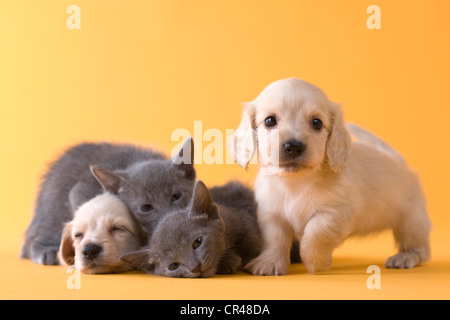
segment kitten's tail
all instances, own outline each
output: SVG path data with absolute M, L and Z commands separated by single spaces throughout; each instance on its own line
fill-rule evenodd
M 347 123 L 347 128 L 353 137 L 357 140 L 368 144 L 391 157 L 402 162 L 406 162 L 402 155 L 392 147 L 382 140 L 370 132 L 362 128 L 355 124 L 351 123 Z

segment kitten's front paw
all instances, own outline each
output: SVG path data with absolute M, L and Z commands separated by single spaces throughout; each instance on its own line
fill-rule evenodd
M 289 266 L 289 261 L 285 261 L 285 259 L 281 259 L 278 257 L 272 257 L 266 254 L 263 254 L 249 262 L 244 268 L 254 275 L 283 275 L 287 274 Z
M 59 261 L 57 255 L 59 249 L 58 247 L 50 246 L 46 246 L 38 243 L 34 243 L 31 248 L 31 253 L 30 257 L 33 262 L 44 265 L 58 265 Z
M 241 258 L 237 255 L 229 255 L 222 258 L 222 262 L 220 263 L 218 268 L 217 273 L 222 274 L 231 274 L 236 272 L 241 265 Z
M 403 269 L 408 268 L 412 268 L 420 264 L 420 259 L 419 255 L 414 252 L 400 252 L 395 255 L 389 258 L 388 259 L 385 264 L 386 269 L 387 268 L 398 268 Z

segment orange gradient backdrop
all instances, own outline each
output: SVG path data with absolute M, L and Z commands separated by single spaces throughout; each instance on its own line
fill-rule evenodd
M 211 128 L 219 129 L 225 137 L 225 130 L 236 128 L 240 120 L 242 102 L 252 100 L 271 81 L 292 76 L 300 77 L 321 87 L 333 101 L 342 103 L 346 119 L 368 128 L 399 150 L 420 175 L 427 196 L 430 215 L 433 222 L 433 251 L 445 256 L 450 230 L 450 206 L 448 202 L 450 117 L 450 24 L 448 17 L 450 2 L 443 0 L 412 1 L 366 0 L 221 0 L 89 1 L 85 0 L 31 1 L 16 0 L 0 2 L 0 231 L 5 239 L 2 243 L 19 250 L 23 232 L 30 221 L 39 180 L 47 164 L 69 146 L 82 141 L 107 141 L 130 142 L 154 147 L 168 154 L 179 141 L 170 141 L 174 129 L 185 128 L 194 134 L 194 121 L 202 121 L 203 132 Z M 196 166 L 199 177 L 208 185 L 220 184 L 230 179 L 239 179 L 251 184 L 257 171 L 254 166 L 248 173 L 236 165 L 201 165 Z M 377 4 L 381 10 L 381 30 L 369 30 L 366 25 L 368 5 Z M 81 29 L 69 30 L 66 24 L 68 6 L 74 4 L 81 8 Z M 203 140 L 203 150 L 211 142 Z

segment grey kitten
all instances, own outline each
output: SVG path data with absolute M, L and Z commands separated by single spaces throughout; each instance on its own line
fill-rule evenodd
M 172 159 L 167 159 L 160 153 L 131 145 L 124 145 L 105 143 L 84 143 L 68 149 L 62 156 L 51 165 L 43 179 L 37 199 L 35 209 L 35 214 L 26 233 L 26 239 L 21 253 L 21 258 L 30 258 L 35 262 L 47 265 L 58 264 L 57 253 L 60 245 L 63 223 L 72 220 L 74 211 L 83 203 L 100 194 L 105 190 L 116 195 L 126 203 L 130 210 L 148 233 L 152 232 L 161 217 L 168 211 L 184 208 L 189 204 L 196 175 L 193 165 L 193 143 L 191 138 L 186 140 L 178 154 Z
M 211 195 L 216 204 L 234 208 L 248 212 L 256 216 L 257 204 L 254 195 L 254 191 L 246 187 L 241 183 L 236 181 L 232 181 L 222 186 L 216 186 L 209 189 Z M 290 257 L 291 263 L 301 263 L 299 240 L 294 239 L 291 246 Z
M 207 188 L 202 182 L 198 181 L 194 187 L 193 196 L 189 207 L 184 210 L 175 211 L 165 216 L 154 231 L 149 244 L 149 248 L 123 255 L 121 259 L 146 272 L 171 277 L 210 277 L 217 273 L 232 273 L 240 269 L 248 262 L 259 254 L 261 249 L 261 237 L 255 213 L 229 206 L 217 205 L 213 200 Z
M 228 207 L 234 208 L 245 211 L 251 214 L 256 216 L 256 212 L 257 206 L 253 190 L 247 187 L 239 181 L 231 181 L 221 186 L 215 186 L 209 189 L 210 194 L 217 205 L 222 205 Z

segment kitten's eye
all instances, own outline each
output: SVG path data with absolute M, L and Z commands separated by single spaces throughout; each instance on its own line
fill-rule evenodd
M 313 119 L 311 123 L 312 128 L 318 131 L 322 129 L 323 125 L 321 120 L 317 119 Z
M 168 268 L 168 269 L 173 271 L 174 270 L 175 270 L 179 267 L 180 263 L 176 262 L 171 264 L 170 264 Z
M 74 237 L 77 238 L 82 238 L 83 237 L 83 233 L 79 232 L 75 234 Z
M 264 120 L 265 126 L 269 128 L 274 127 L 277 123 L 276 118 L 274 116 L 270 116 L 268 117 Z
M 182 195 L 181 192 L 178 192 L 174 193 L 171 197 L 171 201 L 173 202 L 180 199 Z
M 202 242 L 202 237 L 197 238 L 193 243 L 192 246 L 194 250 L 201 246 Z
M 154 209 L 152 205 L 148 204 L 144 204 L 146 205 L 142 205 L 140 208 L 140 211 L 144 213 L 147 213 L 153 210 Z

